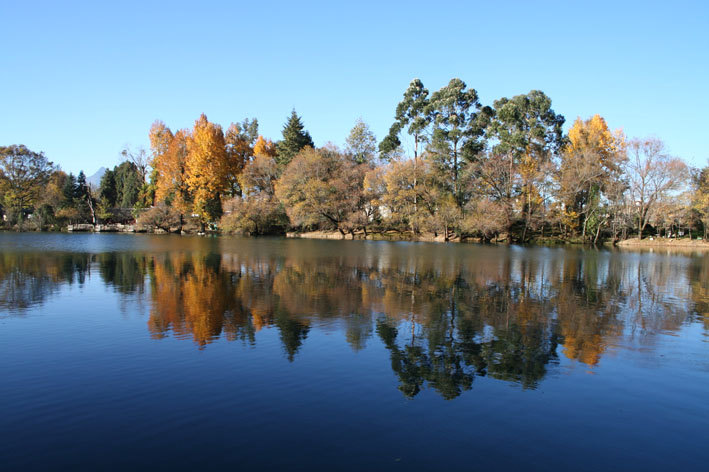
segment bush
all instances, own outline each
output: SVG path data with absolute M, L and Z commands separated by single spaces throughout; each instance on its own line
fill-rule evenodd
M 273 198 L 263 193 L 246 198 L 236 197 L 224 203 L 225 214 L 220 221 L 220 230 L 227 234 L 261 235 L 272 234 L 283 234 L 288 226 L 288 218 L 282 205 Z
M 136 221 L 137 225 L 146 229 L 151 228 L 156 228 L 171 232 L 180 231 L 183 226 L 181 215 L 177 210 L 163 203 L 161 203 L 143 212 Z

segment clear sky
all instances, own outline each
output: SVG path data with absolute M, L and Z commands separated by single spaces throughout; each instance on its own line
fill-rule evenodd
M 295 107 L 318 146 L 330 140 L 340 146 L 358 117 L 363 117 L 380 139 L 390 127 L 396 105 L 411 79 L 418 76 L 432 92 L 457 76 L 477 90 L 484 104 L 539 88 L 552 98 L 555 111 L 567 117 L 567 127 L 576 118 L 602 114 L 612 128 L 622 127 L 629 136 L 657 135 L 666 142 L 671 152 L 694 165 L 705 165 L 709 156 L 705 142 L 708 133 L 709 1 L 583 1 L 387 2 L 382 0 L 349 2 L 161 2 L 0 2 L 2 33 L 0 41 L 0 145 L 23 144 L 46 155 L 66 171 L 93 173 L 100 167 L 117 165 L 124 145 L 148 147 L 148 129 L 156 118 L 174 129 L 190 127 L 202 112 L 225 127 L 246 117 L 257 117 L 262 135 L 276 140 L 291 109 Z

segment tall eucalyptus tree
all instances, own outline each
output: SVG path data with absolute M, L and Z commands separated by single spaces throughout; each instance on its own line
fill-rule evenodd
M 459 173 L 464 162 L 461 157 L 465 156 L 470 160 L 484 149 L 485 127 L 493 111 L 488 107 L 481 107 L 476 89 L 467 89 L 467 85 L 460 79 L 454 78 L 444 87 L 432 94 L 427 110 L 432 119 L 434 124 L 432 148 L 435 154 L 439 157 L 441 166 L 451 172 L 452 182 L 452 192 L 459 207 L 462 203 L 461 187 L 459 181 Z
M 565 119 L 562 115 L 555 113 L 551 107 L 551 99 L 541 91 L 534 90 L 525 95 L 518 95 L 511 98 L 502 98 L 494 102 L 494 118 L 488 128 L 488 137 L 493 141 L 492 154 L 508 156 L 510 162 L 514 164 L 519 182 L 519 188 L 524 201 L 522 210 L 525 223 L 522 239 L 525 239 L 534 210 L 544 204 L 540 186 L 544 185 L 553 157 L 558 154 L 564 143 L 562 129 Z
M 414 206 L 416 211 L 418 199 L 416 188 L 418 184 L 418 161 L 420 145 L 427 141 L 432 118 L 430 113 L 428 96 L 429 92 L 420 79 L 414 78 L 404 93 L 402 101 L 396 106 L 395 121 L 392 125 L 389 133 L 380 144 L 379 149 L 381 153 L 388 154 L 396 150 L 401 144 L 399 135 L 403 129 L 414 139 L 414 176 L 413 180 L 414 192 Z

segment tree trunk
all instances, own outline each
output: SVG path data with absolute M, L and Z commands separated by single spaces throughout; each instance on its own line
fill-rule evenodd
M 454 145 L 454 157 L 453 168 L 454 192 L 454 196 L 456 203 L 460 206 L 458 190 L 458 175 L 457 160 L 458 162 L 457 155 L 457 142 Z
M 598 240 L 599 238 L 601 227 L 602 226 L 599 222 L 593 242 L 594 246 L 597 245 Z
M 414 179 L 413 183 L 414 189 L 414 213 L 416 214 L 418 210 L 417 205 L 418 205 L 417 184 L 418 159 L 418 134 L 415 134 L 414 137 L 415 141 L 414 158 Z M 415 228 L 412 228 L 414 231 L 415 233 Z
M 91 214 L 92 220 L 92 224 L 95 226 L 97 223 L 95 212 L 91 196 L 87 194 L 87 200 L 88 204 Z

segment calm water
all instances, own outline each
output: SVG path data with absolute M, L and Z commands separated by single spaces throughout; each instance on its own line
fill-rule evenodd
M 709 256 L 443 244 L 118 235 L 0 234 L 0 470 L 131 470 L 447 470 L 708 470 L 709 452 Z

